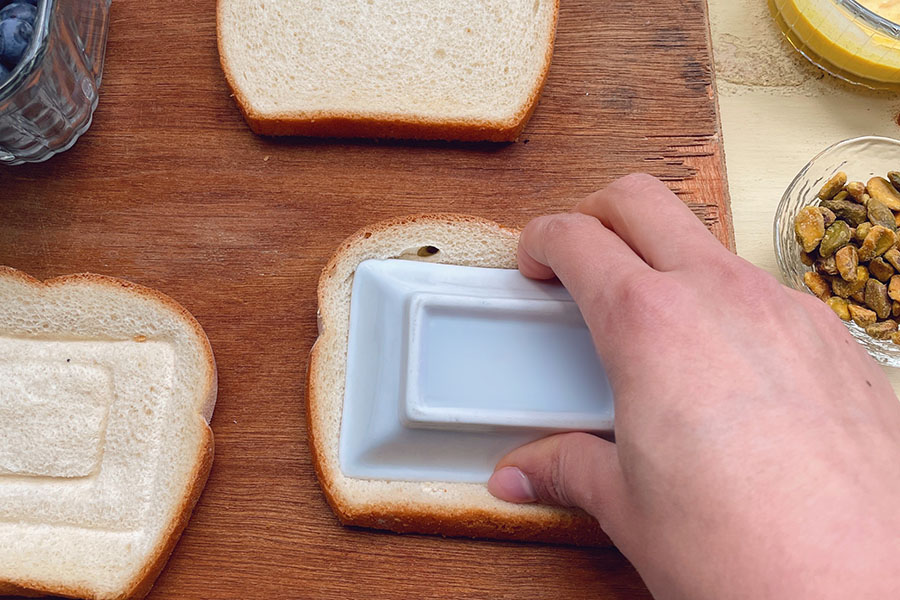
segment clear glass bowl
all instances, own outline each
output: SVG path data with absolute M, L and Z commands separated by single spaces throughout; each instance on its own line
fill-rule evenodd
M 776 211 L 774 226 L 774 240 L 777 262 L 785 283 L 795 289 L 810 293 L 803 281 L 803 274 L 813 269 L 802 264 L 800 260 L 800 246 L 796 239 L 793 228 L 794 218 L 804 206 L 820 204 L 816 194 L 825 182 L 838 172 L 843 171 L 847 173 L 849 181 L 865 181 L 874 176 L 884 177 L 888 171 L 900 170 L 900 140 L 882 137 L 866 136 L 843 141 L 829 147 L 814 158 L 804 167 L 787 188 Z M 900 347 L 889 340 L 876 340 L 867 335 L 864 330 L 851 321 L 847 325 L 853 335 L 877 361 L 883 364 L 894 367 L 900 367 Z
M 108 25 L 110 0 L 40 0 L 31 43 L 6 82 L 0 85 L 0 164 L 20 164 L 26 162 L 41 162 L 71 147 L 82 133 L 89 128 L 97 102 L 102 73 Z
M 878 89 L 900 90 L 900 25 L 869 10 L 855 0 L 768 0 L 771 12 L 790 43 L 809 60 L 824 70 L 844 80 Z

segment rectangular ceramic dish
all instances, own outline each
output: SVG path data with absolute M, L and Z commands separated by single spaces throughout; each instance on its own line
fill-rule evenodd
M 340 442 L 341 469 L 348 477 L 395 480 L 485 482 L 502 455 L 525 443 L 556 432 L 587 431 L 610 435 L 613 428 L 612 392 L 588 330 L 574 301 L 560 284 L 530 280 L 514 270 L 490 269 L 399 260 L 369 260 L 358 265 L 352 291 L 346 386 Z

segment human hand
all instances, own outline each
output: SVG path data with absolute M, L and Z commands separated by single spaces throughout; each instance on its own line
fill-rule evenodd
M 536 218 L 522 231 L 518 266 L 524 275 L 545 280 L 557 275 L 579 305 L 610 378 L 615 398 L 615 444 L 587 434 L 559 434 L 517 449 L 501 460 L 487 487 L 495 496 L 514 502 L 538 502 L 581 507 L 592 515 L 637 569 L 657 599 L 889 598 L 900 594 L 900 406 L 884 374 L 825 304 L 812 296 L 783 287 L 775 278 L 725 250 L 683 203 L 656 178 L 633 174 L 586 198 L 573 213 Z

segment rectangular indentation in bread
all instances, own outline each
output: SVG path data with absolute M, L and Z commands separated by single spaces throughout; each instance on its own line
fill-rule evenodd
M 0 360 L 0 475 L 18 475 L 60 478 L 88 477 L 97 470 L 102 458 L 108 410 L 112 400 L 111 374 L 108 369 L 67 359 L 63 360 Z
M 173 396 L 177 367 L 173 343 L 147 335 L 144 341 L 135 341 L 131 333 L 124 339 L 61 336 L 57 334 L 41 336 L 12 336 L 0 334 L 0 364 L 49 363 L 60 366 L 80 365 L 98 369 L 108 374 L 107 414 L 101 428 L 101 444 L 94 470 L 83 476 L 61 476 L 57 473 L 41 475 L 10 471 L 0 473 L 0 523 L 27 523 L 103 531 L 129 531 L 145 526 L 147 511 L 152 509 L 151 500 L 160 493 L 158 477 L 160 466 L 177 455 L 177 445 L 183 421 L 171 419 L 172 403 L 180 400 Z M 12 420 L 0 416 L 0 436 L 5 444 Z M 0 372 L 0 389 L 7 390 L 6 377 Z M 95 401 L 80 398 L 80 410 Z M 34 372 L 33 366 L 25 366 L 29 372 Z M 11 449 L 18 453 L 21 447 L 15 446 Z

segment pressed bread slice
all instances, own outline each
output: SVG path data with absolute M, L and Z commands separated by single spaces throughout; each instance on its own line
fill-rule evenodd
M 253 132 L 271 135 L 291 135 L 505 141 L 516 140 L 536 105 L 551 62 L 559 0 L 327 0 L 218 0 L 218 41 L 221 64 L 236 99 Z
M 369 259 L 401 258 L 489 268 L 515 268 L 518 231 L 475 217 L 443 214 L 400 218 L 367 227 L 348 238 L 339 248 L 322 272 L 318 289 L 320 335 L 312 350 L 308 373 L 308 425 L 310 444 L 318 477 L 331 507 L 344 524 L 407 532 L 594 545 L 610 544 L 595 520 L 581 510 L 537 505 L 510 504 L 494 498 L 483 484 L 356 479 L 345 476 L 339 466 L 339 443 L 345 383 L 351 292 L 355 270 L 360 263 Z
M 16 270 L 0 267 L 0 594 L 46 593 L 82 598 L 141 598 L 147 593 L 175 545 L 204 486 L 213 459 L 213 436 L 208 424 L 216 399 L 216 369 L 210 345 L 201 327 L 185 309 L 161 293 L 117 279 L 91 274 L 73 275 L 40 282 Z

